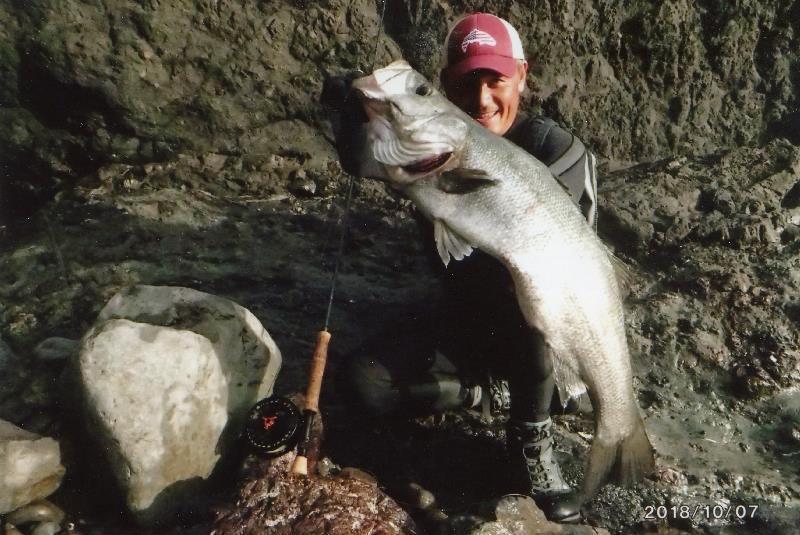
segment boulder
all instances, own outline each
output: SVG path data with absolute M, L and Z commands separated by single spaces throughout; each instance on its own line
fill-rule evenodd
M 34 501 L 48 496 L 58 488 L 65 472 L 61 460 L 59 444 L 55 440 L 26 431 L 4 420 L 0 420 L 0 514 L 6 514 Z
M 174 516 L 175 511 L 193 500 L 198 493 L 207 490 L 207 481 L 219 459 L 231 450 L 248 410 L 258 399 L 270 395 L 281 363 L 281 355 L 276 345 L 257 319 L 246 309 L 226 299 L 186 288 L 146 286 L 134 286 L 115 295 L 101 312 L 94 326 L 83 338 L 77 364 L 77 371 L 89 435 L 94 437 L 125 497 L 128 507 L 141 522 L 152 523 Z

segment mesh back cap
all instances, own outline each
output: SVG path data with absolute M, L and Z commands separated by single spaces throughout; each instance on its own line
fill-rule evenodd
M 494 15 L 485 13 L 474 13 L 464 17 L 454 25 L 447 37 L 446 64 L 445 69 L 448 75 L 457 77 L 477 69 L 490 69 L 510 78 L 516 71 L 517 60 L 525 60 L 522 44 L 518 32 L 510 23 Z

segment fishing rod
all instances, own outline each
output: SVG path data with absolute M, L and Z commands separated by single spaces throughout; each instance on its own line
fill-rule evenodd
M 343 255 L 346 235 L 348 227 L 354 180 L 354 175 L 349 175 L 342 224 L 334 268 L 331 279 L 329 296 L 323 329 L 318 332 L 316 347 L 313 354 L 305 398 L 304 417 L 304 430 L 298 448 L 297 454 L 291 469 L 292 473 L 307 475 L 308 451 L 311 441 L 311 431 L 314 420 L 319 411 L 318 407 L 322 381 L 327 359 L 327 353 L 331 335 L 328 329 L 333 302 L 337 279 Z M 387 0 L 383 0 L 372 59 L 369 71 L 373 70 L 377 57 L 382 32 Z
M 302 415 L 294 403 L 283 397 L 271 396 L 262 400 L 251 409 L 245 428 L 245 433 L 249 442 L 267 455 L 279 455 L 287 452 L 297 443 L 297 454 L 290 470 L 294 474 L 308 475 L 308 454 L 312 441 L 311 435 L 314 422 L 319 411 L 319 399 L 331 336 L 329 326 L 336 284 L 341 265 L 348 225 L 355 176 L 349 174 L 343 215 L 328 299 L 323 329 L 317 333 L 316 345 L 312 356 Z M 383 0 L 381 10 L 372 61 L 368 70 L 372 71 L 376 62 L 386 9 L 387 0 Z

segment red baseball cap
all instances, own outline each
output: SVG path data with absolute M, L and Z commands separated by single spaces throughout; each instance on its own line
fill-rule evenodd
M 525 59 L 522 44 L 518 33 L 512 25 L 503 19 L 487 13 L 473 13 L 459 20 L 451 30 L 447 38 L 446 64 L 445 69 L 449 75 L 456 77 L 477 69 L 488 69 L 510 77 L 516 72 L 517 61 Z

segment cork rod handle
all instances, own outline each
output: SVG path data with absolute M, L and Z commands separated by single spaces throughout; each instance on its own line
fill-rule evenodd
M 322 381 L 326 365 L 329 342 L 331 338 L 331 334 L 327 331 L 323 330 L 318 333 L 316 347 L 312 359 L 305 399 L 305 409 L 311 411 L 318 412 L 318 408 Z
M 305 399 L 304 422 L 304 429 L 303 436 L 298 446 L 298 450 L 290 471 L 295 474 L 308 475 L 308 459 L 307 454 L 311 439 L 311 430 L 315 416 L 318 412 L 319 400 L 323 376 L 326 364 L 329 343 L 331 336 L 328 331 L 323 330 L 318 333 L 316 347 L 312 359 Z

